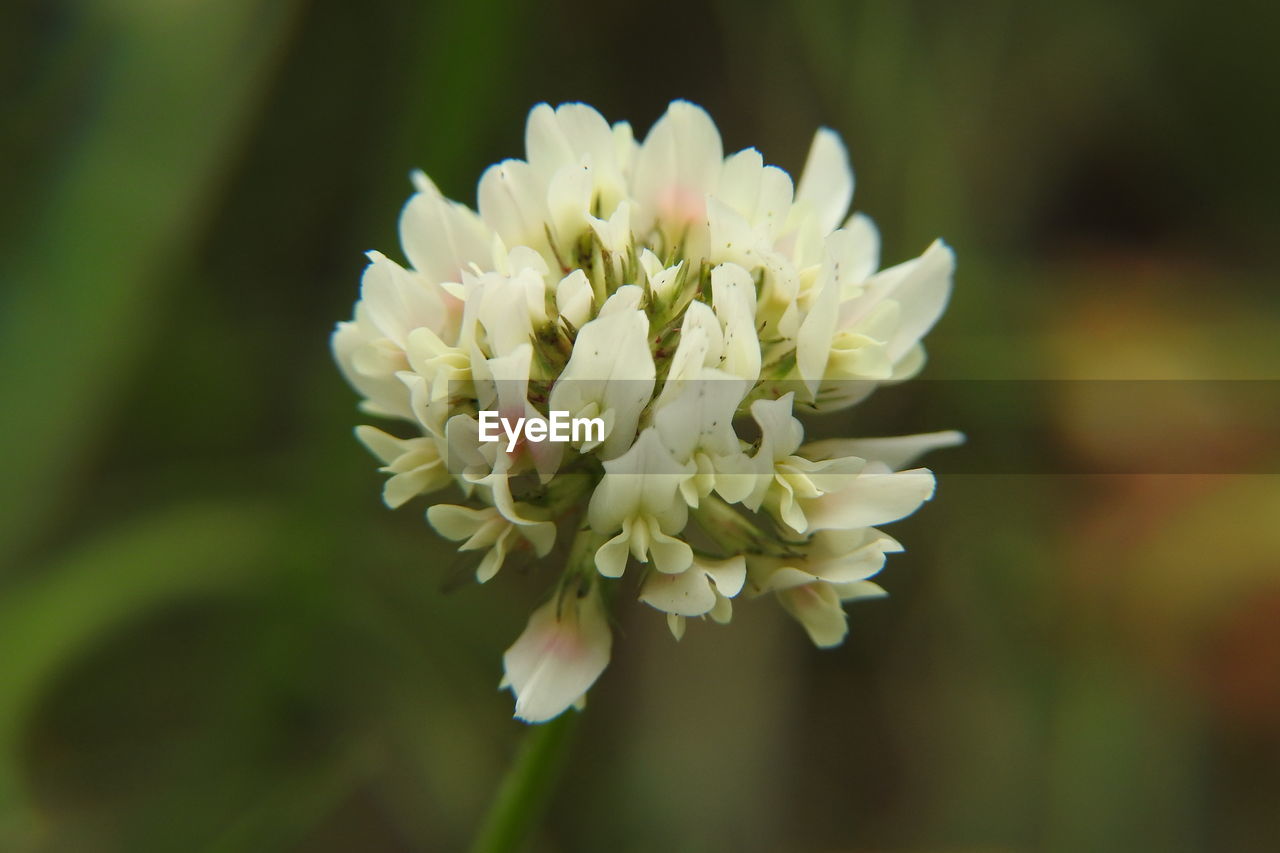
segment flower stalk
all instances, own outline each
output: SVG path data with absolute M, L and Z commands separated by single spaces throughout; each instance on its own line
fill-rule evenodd
M 567 759 L 579 715 L 577 711 L 568 711 L 544 725 L 528 727 L 512 764 L 506 773 L 470 849 L 471 853 L 512 853 L 520 848 L 532 829 L 537 826 L 551 799 Z

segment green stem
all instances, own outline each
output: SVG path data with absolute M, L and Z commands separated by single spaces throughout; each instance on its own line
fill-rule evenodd
M 538 823 L 549 801 L 567 757 L 571 736 L 579 714 L 571 709 L 550 722 L 529 727 L 515 760 L 507 772 L 471 848 L 471 853 L 511 853 L 519 849 L 529 833 Z

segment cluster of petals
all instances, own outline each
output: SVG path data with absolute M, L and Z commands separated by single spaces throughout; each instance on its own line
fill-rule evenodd
M 477 211 L 448 199 L 420 172 L 399 221 L 405 264 L 371 251 L 352 320 L 339 324 L 331 340 L 336 359 L 367 414 L 402 423 L 397 435 L 362 425 L 356 435 L 384 466 L 388 506 L 451 489 L 428 508 L 428 521 L 442 535 L 477 555 L 476 579 L 488 583 L 517 555 L 558 561 L 553 590 L 504 657 L 504 685 L 514 690 L 519 718 L 543 722 L 581 701 L 608 663 L 612 639 L 607 606 L 621 578 L 636 576 L 635 598 L 665 615 L 677 640 L 691 617 L 728 622 L 737 597 L 772 595 L 820 647 L 839 645 L 848 629 L 843 602 L 884 592 L 869 580 L 901 545 L 876 528 L 912 513 L 934 493 L 933 474 L 910 466 L 921 453 L 960 441 L 956 433 L 807 442 L 797 412 L 847 408 L 881 385 L 910 378 L 925 362 L 920 338 L 936 323 L 950 294 L 954 257 L 940 240 L 912 260 L 880 270 L 878 233 L 867 216 L 847 216 L 855 183 L 844 147 L 834 132 L 818 130 L 798 184 L 751 148 L 726 156 L 717 127 L 702 108 L 677 100 L 639 142 L 626 122 L 611 124 L 586 104 L 538 105 L 527 118 L 526 156 L 489 167 L 479 182 Z M 567 442 L 484 441 L 480 413 L 498 412 L 504 423 L 562 412 L 603 422 L 604 434 Z

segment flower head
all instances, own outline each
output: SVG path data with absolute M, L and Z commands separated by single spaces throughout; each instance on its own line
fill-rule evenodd
M 798 184 L 752 148 L 726 156 L 717 127 L 701 108 L 678 100 L 640 141 L 627 123 L 610 124 L 588 105 L 537 106 L 527 118 L 525 159 L 496 163 L 479 180 L 478 213 L 447 198 L 420 172 L 399 224 L 405 265 L 371 251 L 352 320 L 337 325 L 333 354 L 369 415 L 403 422 L 403 438 L 365 426 L 357 434 L 391 475 L 383 495 L 390 506 L 452 486 L 455 494 L 427 511 L 436 531 L 478 554 L 477 580 L 491 581 L 514 550 L 547 557 L 559 541 L 569 558 L 547 578 L 554 590 L 504 657 L 505 682 L 516 694 L 516 716 L 532 722 L 549 719 L 580 700 L 607 665 L 611 645 L 604 591 L 635 576 L 639 601 L 665 613 L 678 640 L 689 617 L 729 622 L 737 595 L 774 596 L 820 647 L 838 644 L 846 634 L 843 602 L 883 592 L 869 581 L 899 544 L 874 528 L 914 512 L 934 491 L 928 469 L 901 470 L 923 451 L 956 443 L 958 434 L 808 443 L 796 413 L 852 406 L 883 383 L 902 381 L 923 365 L 921 339 L 939 317 L 950 291 L 954 258 L 939 240 L 913 260 L 879 271 L 879 237 L 869 218 L 847 214 L 855 183 L 843 145 L 831 130 L 817 132 Z M 599 427 L 559 438 L 552 434 L 560 414 Z

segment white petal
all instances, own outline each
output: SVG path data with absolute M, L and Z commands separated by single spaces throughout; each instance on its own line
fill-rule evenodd
M 705 195 L 716 190 L 723 159 L 723 150 L 719 133 L 713 121 L 703 109 L 685 101 L 675 101 L 649 132 L 637 156 L 634 179 L 635 196 L 643 207 L 640 227 L 648 227 L 656 217 L 667 223 L 680 225 L 703 221 L 705 216 Z
M 622 455 L 604 463 L 605 474 L 592 496 L 588 509 L 588 517 L 593 529 L 603 534 L 618 529 L 622 522 L 638 515 L 663 518 L 665 532 L 672 533 L 682 530 L 687 517 L 687 507 L 675 497 L 680 483 L 696 471 L 693 463 L 679 463 L 662 443 L 658 432 L 652 427 L 642 432 L 633 445 Z
M 792 415 L 794 394 L 790 392 L 774 400 L 761 399 L 753 402 L 751 406 L 751 415 L 760 427 L 762 437 L 758 456 L 768 461 L 768 467 L 771 472 L 774 462 L 784 459 L 796 451 L 803 440 L 804 431 L 801 422 Z
M 754 282 L 748 272 L 737 264 L 728 263 L 717 266 L 711 272 L 713 307 L 724 334 L 723 353 L 719 367 L 731 374 L 753 382 L 760 376 L 761 356 L 759 339 L 755 326 L 756 295 Z
M 589 229 L 595 182 L 593 172 L 589 164 L 566 165 L 553 175 L 548 188 L 547 200 L 550 226 L 556 237 L 557 245 L 563 252 L 572 248 L 583 233 Z
M 760 191 L 752 221 L 771 241 L 783 227 L 794 198 L 794 186 L 789 174 L 782 170 L 773 166 L 767 166 L 762 170 Z
M 709 612 L 716 605 L 716 594 L 705 572 L 695 565 L 683 572 L 674 574 L 650 571 L 641 589 L 640 600 L 661 611 L 684 616 L 699 616 Z
M 863 473 L 848 488 L 803 502 L 811 530 L 868 527 L 897 520 L 910 514 L 933 495 L 935 484 L 933 474 L 924 468 L 894 473 Z
M 851 583 L 833 585 L 841 600 L 845 602 L 871 598 L 880 598 L 887 597 L 887 591 L 873 582 L 864 580 Z
M 576 328 L 580 328 L 590 320 L 593 303 L 593 294 L 590 282 L 582 270 L 578 268 L 561 280 L 556 289 L 556 297 L 557 311 Z
M 595 177 L 602 180 L 612 204 L 623 187 L 622 177 L 616 162 L 617 151 L 612 130 L 602 116 L 590 106 L 579 103 L 567 103 L 554 109 L 542 103 L 531 111 L 526 128 L 526 149 L 528 163 L 544 182 L 549 182 L 556 172 L 566 167 L 577 166 L 586 161 L 591 164 Z
M 479 529 L 481 525 L 497 516 L 496 510 L 491 508 L 477 509 L 452 504 L 435 504 L 427 509 L 427 518 L 432 527 L 445 538 L 455 541 L 461 541 L 468 538 Z
M 457 282 L 461 280 L 461 271 L 473 263 L 481 263 L 489 259 L 492 235 L 479 216 L 464 206 L 448 201 L 432 186 L 411 197 L 404 207 L 399 222 L 400 241 L 409 262 L 432 282 Z
M 829 459 L 841 456 L 855 456 L 880 462 L 895 470 L 905 468 L 927 452 L 963 444 L 966 437 L 958 431 L 950 430 L 915 435 L 875 438 L 853 439 L 827 439 L 805 445 L 801 452 L 805 457 L 813 459 Z
M 612 639 L 598 589 L 580 598 L 569 593 L 559 600 L 553 599 L 533 612 L 523 633 L 505 653 L 503 659 L 505 677 L 516 697 L 515 716 L 528 722 L 542 722 L 554 718 L 574 704 L 595 682 L 608 664 Z
M 625 526 L 622 531 L 604 543 L 598 548 L 594 557 L 594 562 L 597 569 L 602 576 L 612 578 L 621 577 L 624 573 L 629 553 L 628 549 L 630 532 Z
M 712 620 L 722 625 L 727 624 L 731 621 L 732 615 L 732 604 L 731 600 L 721 595 L 718 595 L 716 604 L 708 614 Z
M 837 593 L 831 585 L 821 582 L 793 587 L 778 593 L 778 598 L 784 609 L 800 622 L 815 645 L 822 649 L 841 645 L 847 633 L 847 616 L 842 607 Z
M 681 539 L 665 534 L 655 522 L 650 525 L 651 540 L 649 544 L 649 551 L 652 556 L 654 568 L 660 573 L 678 573 L 687 571 L 693 562 L 693 553 L 691 547 Z
M 797 336 L 796 353 L 796 369 L 812 400 L 825 374 L 830 355 L 837 322 L 838 287 L 833 272 L 824 267 L 818 297 L 802 322 Z
M 539 250 L 549 249 L 544 229 L 549 216 L 546 207 L 546 184 L 539 181 L 533 169 L 525 161 L 507 160 L 490 167 L 481 177 L 478 194 L 480 216 L 487 225 L 495 231 L 508 246 L 528 245 Z
M 496 576 L 504 561 L 507 553 L 507 547 L 511 534 L 511 529 L 507 528 L 496 540 L 492 547 L 486 553 L 477 567 L 475 573 L 476 581 L 482 584 L 487 582 Z
M 764 165 L 761 153 L 752 147 L 726 157 L 724 161 L 720 180 L 716 192 L 716 198 L 748 221 L 754 212 L 759 196 Z
M 377 252 L 368 252 L 370 263 L 363 273 L 361 287 L 361 301 L 368 309 L 370 319 L 380 332 L 402 349 L 406 346 L 407 334 L 418 327 L 427 327 L 439 332 L 452 312 L 446 310 L 445 299 L 456 305 L 456 301 L 449 297 L 434 283 L 415 273 L 405 270 L 394 262 Z
M 356 438 L 375 456 L 381 460 L 384 464 L 389 465 L 399 458 L 404 451 L 404 440 L 400 439 L 372 426 L 363 425 L 355 427 Z
M 835 230 L 845 215 L 852 199 L 854 187 L 854 178 L 845 147 L 837 134 L 824 128 L 817 131 L 810 149 L 796 193 L 796 202 L 809 205 L 817 221 L 822 234 Z
M 396 509 L 418 495 L 433 491 L 446 485 L 448 481 L 447 475 L 441 476 L 442 465 L 437 464 L 433 470 L 426 467 L 395 475 L 389 478 L 384 486 L 383 497 L 385 504 L 392 509 Z
M 879 267 L 880 255 L 880 235 L 873 221 L 865 214 L 855 213 L 845 223 L 842 230 L 848 233 L 850 242 L 850 251 L 849 256 L 853 264 L 848 274 L 851 280 L 861 282 L 873 274 Z
M 699 559 L 695 567 L 705 572 L 714 584 L 717 591 L 726 598 L 733 598 L 741 592 L 746 580 L 746 562 L 743 556 L 739 555 L 723 560 L 716 561 Z
M 545 282 L 542 276 L 533 270 L 526 269 L 510 277 L 495 273 L 484 275 L 480 291 L 474 293 L 467 303 L 477 302 L 477 319 L 486 332 L 490 353 L 495 356 L 507 356 L 532 340 L 535 323 L 540 320 L 544 304 Z
M 950 294 L 955 263 L 954 252 L 939 239 L 933 243 L 922 256 L 878 273 L 868 280 L 863 295 L 841 307 L 841 325 L 847 327 L 859 322 L 885 300 L 892 299 L 902 307 L 896 330 L 888 342 L 888 352 L 895 362 L 904 357 L 937 320 L 944 309 Z
M 593 403 L 596 414 L 612 411 L 613 425 L 605 440 L 602 453 L 605 458 L 616 456 L 629 447 L 634 437 L 641 412 L 651 397 L 655 381 L 655 367 L 648 341 L 648 319 L 643 311 L 636 309 L 613 310 L 614 300 L 625 300 L 640 289 L 630 285 L 615 293 L 596 318 L 585 324 L 579 331 L 569 360 L 551 392 L 550 408 L 578 417 Z
M 665 445 L 677 460 L 688 461 L 698 448 L 715 456 L 737 453 L 739 443 L 733 428 L 733 418 L 739 404 L 750 389 L 750 382 L 706 371 L 702 378 L 672 383 L 670 377 L 664 391 L 672 390 L 654 416 L 653 423 Z
M 366 306 L 357 302 L 354 321 L 338 323 L 331 339 L 331 347 L 335 360 L 348 383 L 365 398 L 360 408 L 372 414 L 414 420 L 407 387 L 396 377 L 396 373 L 409 367 L 403 355 L 390 341 L 382 337 L 369 318 Z M 371 354 L 377 354 L 377 359 L 367 358 Z

